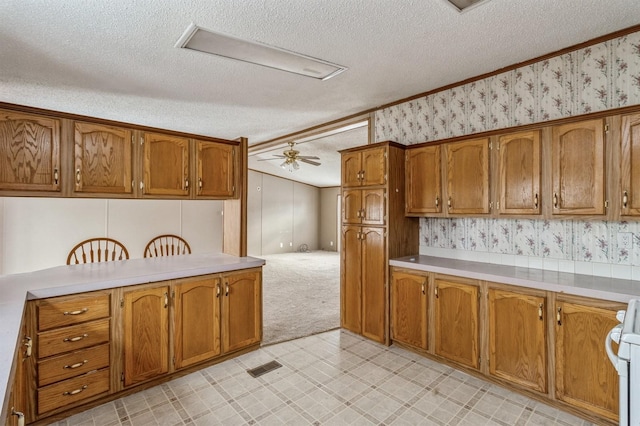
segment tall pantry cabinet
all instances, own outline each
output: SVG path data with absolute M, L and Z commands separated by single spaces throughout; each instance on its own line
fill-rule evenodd
M 341 216 L 342 226 L 341 241 L 341 327 L 381 343 L 389 344 L 389 259 L 418 253 L 418 219 L 404 217 L 405 193 L 405 173 L 404 146 L 393 142 L 383 142 L 341 151 L 342 159 L 342 193 Z

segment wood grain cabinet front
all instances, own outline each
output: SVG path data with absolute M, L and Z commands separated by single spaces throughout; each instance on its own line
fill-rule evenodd
M 400 342 L 424 350 L 428 350 L 428 311 L 429 279 L 427 274 L 405 271 L 393 268 L 391 275 L 391 337 L 394 342 Z
M 191 190 L 189 158 L 190 139 L 159 133 L 144 133 L 143 140 L 143 195 L 154 195 L 180 197 L 188 197 Z
M 74 125 L 74 165 L 73 169 L 74 193 L 110 194 L 133 195 L 133 132 L 129 129 L 76 121 Z
M 513 382 L 542 393 L 547 393 L 547 327 L 546 316 L 547 306 L 544 292 L 527 292 L 523 290 L 517 291 L 491 287 L 488 291 L 488 305 L 489 321 L 488 325 L 489 341 L 489 370 L 491 375 Z
M 260 342 L 262 338 L 262 279 L 261 272 L 257 270 L 240 271 L 222 275 L 222 304 L 221 308 L 222 330 L 222 352 L 227 353 L 235 351 Z
M 490 213 L 489 202 L 489 138 L 483 138 L 445 144 L 446 180 L 447 199 L 446 201 L 448 214 L 486 214 Z
M 636 217 L 640 216 L 640 114 L 622 116 L 621 159 L 621 184 L 619 196 L 621 200 L 621 215 L 624 216 Z
M 435 354 L 475 369 L 479 368 L 480 361 L 479 352 L 479 285 L 476 281 L 453 277 L 441 276 L 437 275 L 434 280 L 434 308 L 435 336 L 434 350 Z
M 387 152 L 386 147 L 380 146 L 359 151 L 344 153 L 342 157 L 342 187 L 365 186 L 375 186 L 384 185 L 387 181 Z
M 236 193 L 236 185 L 238 150 L 238 146 L 223 143 L 195 140 L 197 170 L 196 185 L 197 185 L 196 194 L 197 198 L 233 198 Z
M 0 110 L 0 190 L 60 192 L 61 188 L 61 156 L 60 152 L 61 136 L 61 120 L 49 117 L 5 110 Z
M 110 380 L 111 364 L 110 352 L 111 344 L 111 291 L 99 291 L 83 294 L 36 300 L 28 304 L 28 335 L 35 336 L 32 345 L 32 353 L 36 358 L 32 362 L 34 376 L 29 382 L 29 421 L 43 418 L 108 394 L 111 390 Z
M 441 145 L 435 145 L 406 150 L 406 176 L 405 180 L 406 190 L 406 202 L 405 211 L 407 215 L 417 215 L 415 216 L 427 215 L 431 216 L 442 212 L 441 156 Z

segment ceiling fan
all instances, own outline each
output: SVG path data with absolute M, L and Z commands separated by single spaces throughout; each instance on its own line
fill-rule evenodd
M 284 151 L 283 155 L 275 154 L 274 155 L 275 158 L 265 159 L 260 159 L 257 161 L 261 161 L 278 160 L 282 159 L 284 160 L 280 166 L 284 169 L 292 172 L 300 168 L 298 161 L 306 163 L 315 166 L 321 165 L 321 163 L 311 160 L 319 160 L 319 157 L 315 156 L 301 156 L 299 151 L 294 149 L 295 142 L 291 141 L 292 142 L 288 142 L 289 149 Z

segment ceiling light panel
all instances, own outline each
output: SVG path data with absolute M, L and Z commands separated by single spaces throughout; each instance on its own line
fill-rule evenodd
M 339 74 L 348 68 L 287 50 L 252 41 L 244 40 L 239 38 L 205 29 L 191 24 L 177 42 L 176 47 L 194 50 L 215 55 L 289 72 L 322 80 L 326 80 Z

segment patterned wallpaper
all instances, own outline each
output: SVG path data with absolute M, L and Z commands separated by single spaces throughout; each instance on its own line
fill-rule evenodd
M 375 116 L 376 141 L 392 140 L 408 145 L 532 123 L 540 122 L 626 106 L 640 104 L 640 31 L 496 75 L 376 111 Z M 420 253 L 476 260 L 484 258 L 480 254 L 487 254 L 492 262 L 640 280 L 640 223 L 567 220 L 534 220 L 467 218 L 422 218 L 420 240 Z M 593 262 L 602 267 L 584 267 Z

